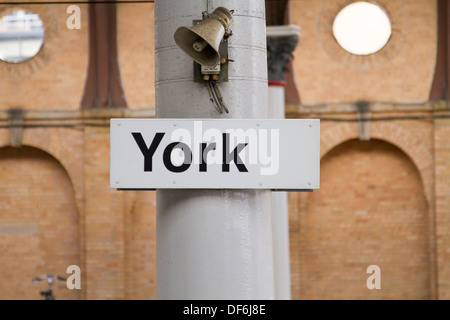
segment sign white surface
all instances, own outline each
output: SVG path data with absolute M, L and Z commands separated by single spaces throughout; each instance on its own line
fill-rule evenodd
M 320 183 L 320 120 L 285 119 L 279 120 L 252 120 L 221 119 L 217 120 L 191 119 L 111 119 L 110 176 L 110 187 L 120 189 L 261 189 L 284 190 L 306 190 L 319 189 Z

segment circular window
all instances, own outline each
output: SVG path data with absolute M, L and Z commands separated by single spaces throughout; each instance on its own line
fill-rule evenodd
M 333 33 L 336 40 L 343 49 L 355 55 L 369 55 L 377 52 L 383 48 L 390 39 L 392 31 L 390 19 L 384 10 L 380 6 L 369 2 L 362 1 L 355 2 L 343 8 L 337 15 L 333 24 Z
M 7 62 L 14 63 L 19 63 L 30 59 L 38 54 L 43 44 L 44 36 L 44 30 L 42 21 L 37 14 L 28 11 L 20 10 L 16 10 L 0 19 L 0 59 Z

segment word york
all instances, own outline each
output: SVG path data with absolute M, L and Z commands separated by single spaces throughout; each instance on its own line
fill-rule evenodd
M 193 136 L 188 129 L 179 128 L 172 131 L 169 143 L 164 148 L 162 160 L 167 170 L 176 173 L 181 173 L 188 170 L 192 164 L 198 165 L 198 172 L 208 172 L 208 165 L 221 165 L 222 172 L 230 172 L 230 164 L 234 163 L 237 170 L 242 173 L 248 172 L 248 165 L 259 165 L 261 175 L 276 175 L 279 170 L 279 129 L 228 129 L 224 131 L 214 128 L 203 130 L 201 121 L 194 121 Z M 144 158 L 144 172 L 152 172 L 154 156 L 166 133 L 157 131 L 149 145 L 140 132 L 131 132 L 132 135 Z M 179 152 L 174 152 L 177 148 Z

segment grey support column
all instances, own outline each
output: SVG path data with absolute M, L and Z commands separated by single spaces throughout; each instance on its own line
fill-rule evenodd
M 267 26 L 267 35 L 268 65 L 269 91 L 269 118 L 281 119 L 285 118 L 285 74 L 287 70 L 287 63 L 293 58 L 292 53 L 298 42 L 300 30 L 298 26 L 291 26 Z M 291 300 L 290 273 L 289 229 L 288 210 L 288 196 L 286 192 L 272 192 L 272 199 L 273 240 L 274 252 L 275 295 L 275 298 L 281 300 Z

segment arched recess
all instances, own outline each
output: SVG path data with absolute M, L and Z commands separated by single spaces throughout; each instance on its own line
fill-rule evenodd
M 411 131 L 398 124 L 387 122 L 371 122 L 371 138 L 385 141 L 394 145 L 403 151 L 412 160 L 420 174 L 424 189 L 424 192 L 429 206 L 432 206 L 433 166 L 433 156 L 431 150 L 423 140 Z M 321 158 L 325 156 L 332 149 L 342 143 L 349 140 L 358 138 L 358 124 L 349 122 L 335 125 L 321 133 L 320 143 L 321 153 Z
M 51 155 L 58 161 L 65 170 L 70 178 L 74 189 L 76 203 L 78 212 L 83 213 L 83 177 L 84 159 L 83 144 L 84 140 L 82 131 L 64 128 L 34 128 L 32 129 L 25 129 L 23 133 L 23 145 L 39 149 Z M 10 146 L 7 135 L 0 135 L 0 148 L 6 147 Z
M 351 140 L 345 138 L 342 143 L 321 151 L 324 155 L 321 165 L 321 189 L 309 194 L 298 194 L 290 199 L 298 197 L 298 226 L 296 230 L 291 229 L 291 260 L 293 297 L 297 299 L 426 299 L 432 297 L 431 279 L 432 275 L 430 258 L 428 209 L 425 197 L 423 185 L 416 165 L 407 154 L 393 144 L 376 139 L 364 142 L 355 139 Z M 369 275 L 365 272 L 370 265 L 378 265 L 381 269 L 381 290 L 370 290 L 365 286 Z M 347 130 L 342 130 L 341 138 L 349 137 Z
M 80 265 L 79 215 L 74 197 L 74 192 L 71 180 L 62 165 L 53 157 L 44 151 L 31 147 L 25 146 L 21 148 L 0 147 L 0 260 L 2 264 L 0 271 L 0 297 L 7 299 L 41 299 L 39 292 L 47 288 L 46 282 L 32 283 L 32 278 L 50 273 L 67 277 L 66 270 L 69 265 Z M 65 281 L 54 283 L 54 293 L 57 299 L 81 299 L 81 290 L 68 290 Z

